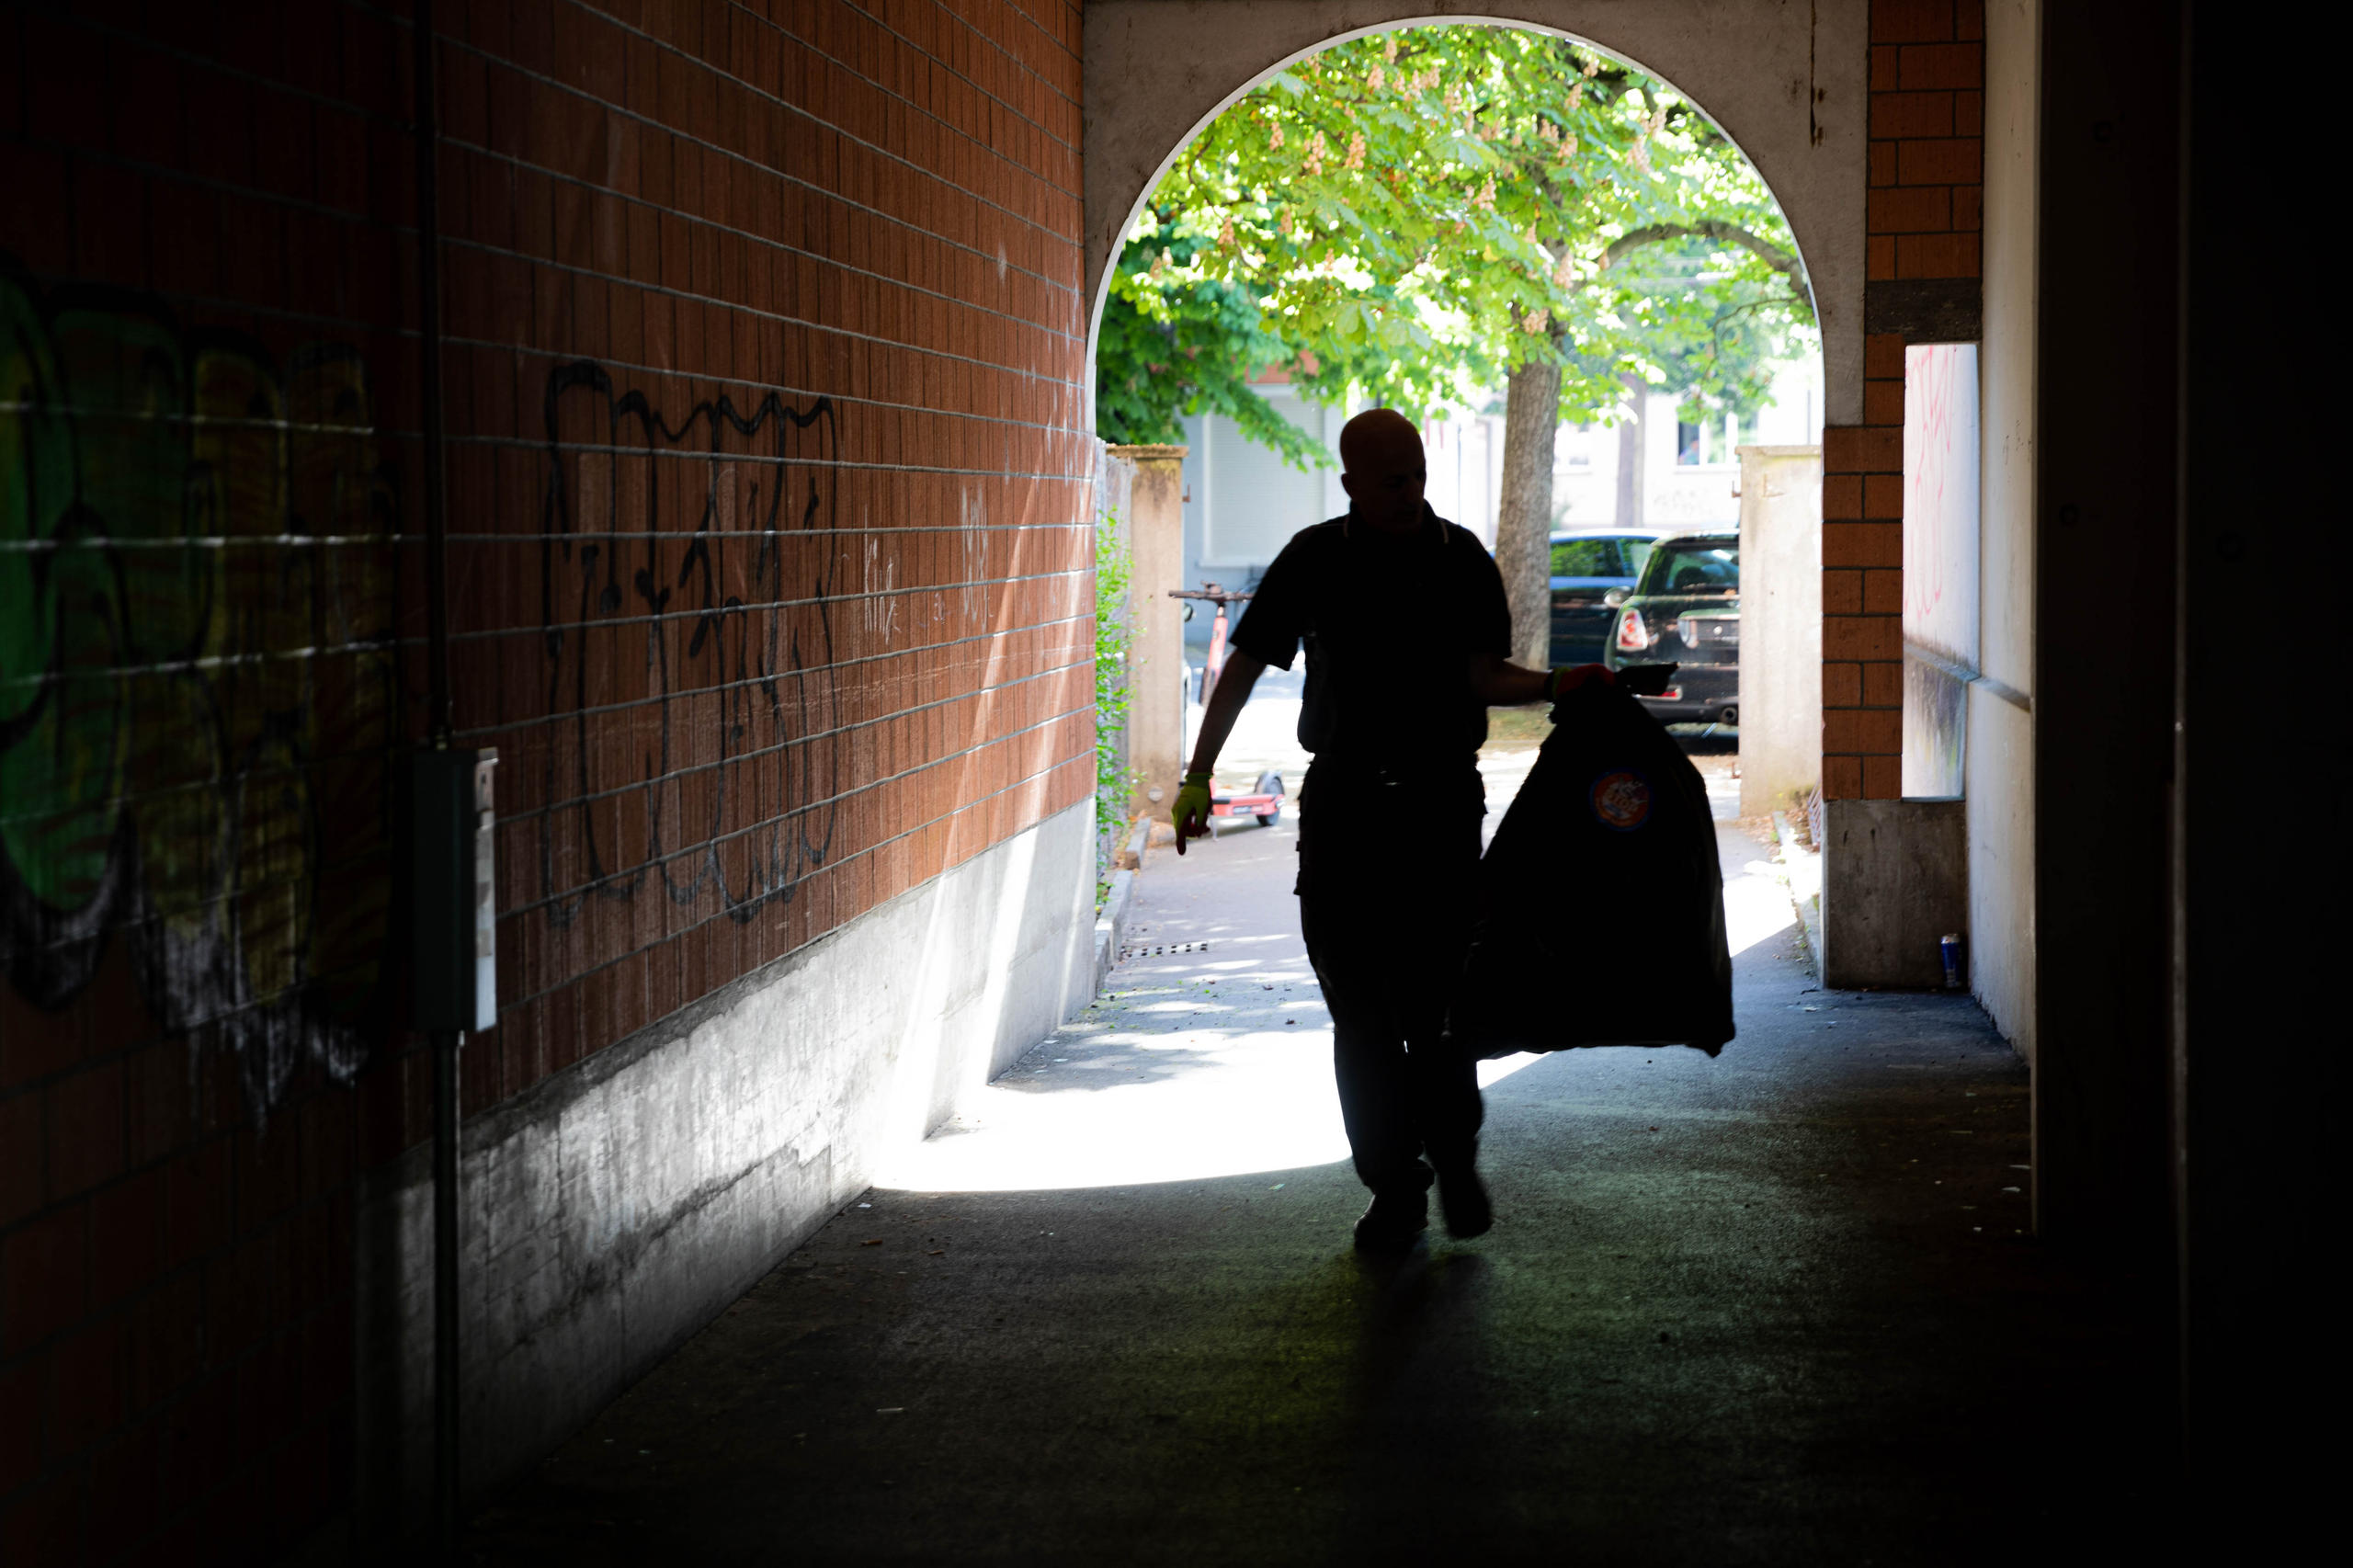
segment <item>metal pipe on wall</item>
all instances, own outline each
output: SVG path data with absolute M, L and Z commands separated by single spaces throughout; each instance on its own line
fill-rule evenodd
M 430 0 L 415 0 L 413 11 L 416 228 L 420 352 L 420 406 L 427 611 L 430 746 L 440 751 L 450 745 L 453 704 L 449 656 L 449 608 L 438 182 L 438 129 L 433 16 Z M 456 1549 L 460 1518 L 460 1393 L 458 1198 L 460 1116 L 458 1068 L 462 1032 L 437 1028 L 428 1038 L 433 1059 L 434 1369 L 433 1423 L 434 1437 L 433 1516 L 436 1538 L 445 1555 Z

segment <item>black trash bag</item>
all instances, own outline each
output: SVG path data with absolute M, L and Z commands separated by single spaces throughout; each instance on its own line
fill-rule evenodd
M 1450 1035 L 1483 1058 L 1592 1046 L 1688 1044 L 1714 1055 L 1733 1038 L 1732 976 L 1713 821 L 1701 777 L 1661 723 L 1623 689 L 1593 680 L 1564 694 L 1552 710 L 1555 726 L 1480 863 L 1472 946 L 1448 1017 Z

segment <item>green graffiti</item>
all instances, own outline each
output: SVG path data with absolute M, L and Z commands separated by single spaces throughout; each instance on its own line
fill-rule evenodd
M 387 769 L 398 720 L 392 552 L 396 512 L 378 452 L 363 359 L 344 345 L 306 346 L 279 366 L 241 341 L 186 335 L 140 306 L 81 301 L 43 314 L 28 290 L 0 277 L 0 951 L 11 983 L 40 1006 L 62 1006 L 87 985 L 106 939 L 129 941 L 145 1003 L 162 1026 L 235 1051 L 251 1100 L 266 1111 L 304 1059 L 342 1078 L 357 1069 L 379 1017 L 392 856 Z

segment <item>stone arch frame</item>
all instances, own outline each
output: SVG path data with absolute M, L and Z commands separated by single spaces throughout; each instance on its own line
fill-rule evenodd
M 1826 426 L 1852 426 L 1863 421 L 1869 106 L 1868 0 L 1515 0 L 1461 5 L 1444 0 L 1093 0 L 1086 6 L 1083 48 L 1084 300 L 1091 368 L 1105 289 L 1120 242 L 1153 186 L 1198 131 L 1269 74 L 1297 60 L 1348 39 L 1419 25 L 1472 23 L 1549 31 L 1597 48 L 1671 85 L 1699 108 L 1757 168 L 1790 224 L 1805 266 L 1823 335 Z

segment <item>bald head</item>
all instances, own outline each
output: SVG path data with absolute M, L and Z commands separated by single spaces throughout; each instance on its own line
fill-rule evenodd
M 1393 472 L 1400 468 L 1419 468 L 1425 461 L 1420 432 L 1411 421 L 1394 409 L 1378 407 L 1361 413 L 1346 422 L 1339 437 L 1339 449 L 1345 472 Z
M 1393 409 L 1377 407 L 1356 415 L 1344 426 L 1338 441 L 1343 468 L 1342 484 L 1353 502 L 1353 514 L 1384 533 L 1409 533 L 1422 526 L 1427 464 L 1420 435 L 1414 423 Z

